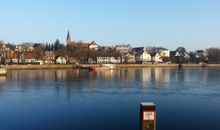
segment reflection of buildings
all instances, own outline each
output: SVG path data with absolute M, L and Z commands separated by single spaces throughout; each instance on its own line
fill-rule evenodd
M 164 69 L 163 72 L 163 82 L 169 83 L 171 79 L 170 77 L 171 71 L 170 69 Z
M 135 78 L 135 69 L 122 69 L 121 72 L 122 80 L 125 81 L 123 80 L 128 81 L 133 81 Z
M 99 71 L 95 72 L 97 73 L 97 79 L 108 79 L 113 80 L 115 71 L 111 70 L 107 70 L 109 71 Z
M 139 92 L 143 90 L 139 87 L 149 87 L 147 88 L 142 88 L 151 91 L 153 86 L 154 88 L 161 87 L 154 90 L 165 90 L 165 92 L 169 92 L 173 91 L 177 87 L 184 87 L 188 88 L 192 84 L 204 85 L 207 86 L 214 81 L 213 83 L 216 84 L 219 78 L 218 71 L 212 68 L 186 68 L 182 69 L 174 68 L 128 68 L 124 69 L 121 69 L 117 71 L 103 71 L 91 72 L 87 70 L 72 69 L 66 70 L 67 69 L 53 70 L 18 70 L 8 71 L 7 79 L 7 83 L 1 82 L 5 80 L 5 77 L 0 77 L 0 92 L 5 90 L 6 87 L 14 87 L 25 92 L 29 91 L 43 92 L 47 93 L 55 90 L 55 94 L 65 95 L 66 94 L 68 98 L 74 95 L 74 94 L 96 92 L 106 93 L 119 92 L 127 93 L 134 92 Z M 174 88 L 167 88 L 171 85 Z M 165 89 L 160 88 L 165 86 Z M 172 81 L 173 85 L 169 83 Z
M 3 90 L 5 81 L 6 81 L 6 76 L 0 76 L 0 91 Z
M 2 82 L 6 81 L 6 76 L 0 76 L 0 82 Z
M 170 83 L 171 77 L 171 70 L 173 69 L 165 68 L 143 68 L 141 69 L 136 69 L 135 73 L 134 76 L 135 74 L 135 79 L 133 80 L 138 80 L 142 81 L 143 87 L 147 87 L 150 83 L 151 82 L 155 81 L 155 83 L 163 83 L 164 87 L 166 85 L 167 87 L 167 83 Z M 141 75 L 138 75 L 139 74 Z
M 56 80 L 61 81 L 65 81 L 67 77 L 66 76 L 66 71 L 62 70 L 57 70 L 56 73 Z
M 171 70 L 166 68 L 155 68 L 154 71 L 155 77 L 155 81 L 160 82 L 169 83 L 170 81 L 170 76 Z
M 79 79 L 79 70 L 66 70 L 61 69 L 59 70 L 27 70 L 11 71 L 8 73 L 7 78 L 9 80 L 13 80 L 20 81 L 18 80 L 25 81 L 30 81 L 43 80 L 41 81 L 47 80 L 45 81 L 49 80 L 64 81 L 72 81 L 78 79 Z
M 142 71 L 142 76 L 143 86 L 145 86 L 146 87 L 151 80 L 151 76 L 152 68 L 143 68 Z
M 119 78 L 120 82 L 121 80 L 122 86 L 127 87 L 135 87 L 133 85 L 135 81 L 136 75 L 136 69 L 121 69 L 120 72 L 120 80 Z
M 206 83 L 208 79 L 207 80 L 208 76 L 208 69 L 206 68 L 183 68 L 179 69 L 177 68 L 175 69 L 170 69 L 171 79 L 177 81 L 182 82 L 180 83 L 187 82 L 196 82 L 198 81 Z
M 93 79 L 93 81 L 88 81 L 90 82 L 94 85 L 95 84 L 97 85 L 98 84 L 104 80 L 110 81 L 109 82 L 109 86 L 110 84 L 115 85 L 111 87 L 117 86 L 122 87 L 133 87 L 133 83 L 135 80 L 135 75 L 136 71 L 135 70 L 137 69 L 121 69 L 116 71 L 115 70 L 111 71 L 101 71 L 91 72 L 90 79 Z

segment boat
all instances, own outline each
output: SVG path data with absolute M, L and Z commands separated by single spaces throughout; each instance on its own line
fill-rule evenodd
M 117 69 L 115 64 L 101 64 L 100 66 L 96 67 L 89 67 L 89 69 L 93 71 L 100 70 L 118 70 L 118 67 Z

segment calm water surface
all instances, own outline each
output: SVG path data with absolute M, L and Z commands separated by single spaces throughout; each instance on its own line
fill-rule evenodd
M 220 68 L 187 68 L 183 69 L 171 68 L 144 68 L 142 69 L 122 69 L 118 71 L 110 71 L 90 72 L 87 70 L 79 70 L 75 69 L 65 70 L 29 70 L 9 71 L 7 77 L 0 77 L 0 129 L 61 129 L 88 130 L 135 130 L 139 129 L 139 103 L 145 101 L 155 102 L 157 105 L 157 130 L 220 130 Z

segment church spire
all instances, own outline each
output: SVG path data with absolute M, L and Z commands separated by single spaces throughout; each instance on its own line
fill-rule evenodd
M 69 30 L 68 31 L 66 41 L 66 45 L 69 45 L 70 41 L 71 43 L 71 38 Z

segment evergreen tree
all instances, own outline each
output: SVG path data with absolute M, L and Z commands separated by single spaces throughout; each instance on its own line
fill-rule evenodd
M 49 51 L 48 44 L 47 42 L 46 44 L 45 51 Z
M 60 49 L 60 43 L 59 39 L 57 39 L 54 44 L 54 50 L 56 51 Z
M 49 42 L 48 47 L 48 51 L 51 51 L 51 44 Z
M 52 48 L 49 50 L 54 51 L 54 45 L 52 43 L 50 48 Z

